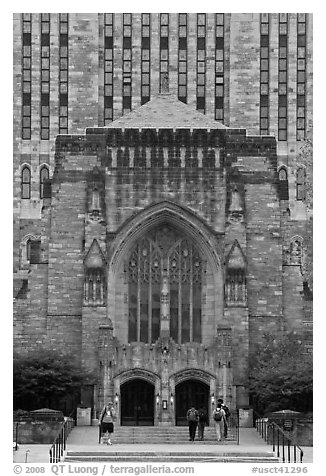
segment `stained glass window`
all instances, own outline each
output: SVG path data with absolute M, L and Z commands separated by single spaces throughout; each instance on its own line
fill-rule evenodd
M 201 321 L 202 269 L 203 265 L 201 256 L 193 242 L 183 237 L 169 226 L 166 225 L 153 231 L 148 237 L 140 239 L 134 246 L 125 265 L 125 271 L 128 277 L 129 299 L 129 314 L 128 341 L 156 342 L 160 333 L 160 322 L 163 276 L 168 275 L 169 291 L 168 296 L 170 320 L 170 335 L 177 343 L 192 342 L 201 342 Z

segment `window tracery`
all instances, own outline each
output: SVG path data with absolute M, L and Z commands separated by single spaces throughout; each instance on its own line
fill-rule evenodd
M 138 241 L 133 248 L 125 265 L 129 291 L 129 315 L 128 338 L 129 342 L 136 341 L 155 342 L 159 336 L 160 330 L 160 319 L 163 276 L 167 276 L 169 301 L 170 333 L 171 337 L 178 343 L 196 341 L 201 342 L 201 294 L 203 263 L 200 254 L 193 243 L 181 236 L 168 225 L 153 231 L 149 236 Z

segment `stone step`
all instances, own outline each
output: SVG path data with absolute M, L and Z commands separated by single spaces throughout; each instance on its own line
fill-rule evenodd
M 189 434 L 188 427 L 141 427 L 129 427 L 115 427 L 112 437 L 113 442 L 117 444 L 140 444 L 163 443 L 161 442 L 170 443 L 189 443 Z M 206 427 L 204 435 L 204 444 L 216 443 L 216 433 L 214 427 Z M 234 443 L 236 440 L 236 432 L 234 428 L 229 428 L 228 437 L 223 443 Z M 72 437 L 68 439 L 68 444 L 74 437 L 74 432 L 78 431 L 78 427 L 71 432 Z M 196 437 L 196 441 L 200 442 Z M 93 426 L 93 432 L 95 429 Z
M 105 452 L 101 451 L 95 452 L 78 452 L 68 451 L 64 459 L 65 462 L 144 462 L 201 462 L 234 462 L 239 463 L 243 462 L 252 463 L 277 463 L 280 461 L 274 455 L 265 452 L 257 453 L 240 453 L 236 452 L 228 453 L 226 452 L 218 454 L 211 452 L 192 453 L 178 452 L 169 453 L 151 452 L 139 452 L 135 453 L 123 452 Z

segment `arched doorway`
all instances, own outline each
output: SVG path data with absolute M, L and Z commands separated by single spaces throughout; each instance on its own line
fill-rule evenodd
M 134 379 L 121 385 L 120 393 L 121 397 L 121 426 L 150 426 L 154 425 L 154 385 L 142 379 Z
M 175 386 L 176 406 L 176 425 L 179 426 L 187 425 L 186 414 L 188 409 L 193 405 L 197 409 L 204 405 L 208 411 L 209 397 L 209 386 L 206 384 L 198 380 L 187 380 Z

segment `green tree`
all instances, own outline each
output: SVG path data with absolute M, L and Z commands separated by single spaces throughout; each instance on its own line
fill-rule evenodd
M 262 342 L 257 347 L 250 360 L 250 372 L 249 379 L 251 400 L 257 412 L 261 414 L 272 411 L 276 411 L 284 409 L 306 412 L 312 411 L 313 375 L 312 355 L 304 353 L 303 344 L 299 337 L 294 333 L 290 333 L 280 338 L 278 338 L 271 334 L 266 334 L 263 338 Z
M 81 388 L 92 383 L 92 376 L 80 368 L 74 361 L 71 355 L 43 349 L 23 357 L 15 354 L 13 364 L 13 389 L 14 409 L 21 408 L 25 410 L 31 410 L 43 407 L 48 407 L 56 409 L 61 409 L 63 400 L 76 401 L 78 404 Z

